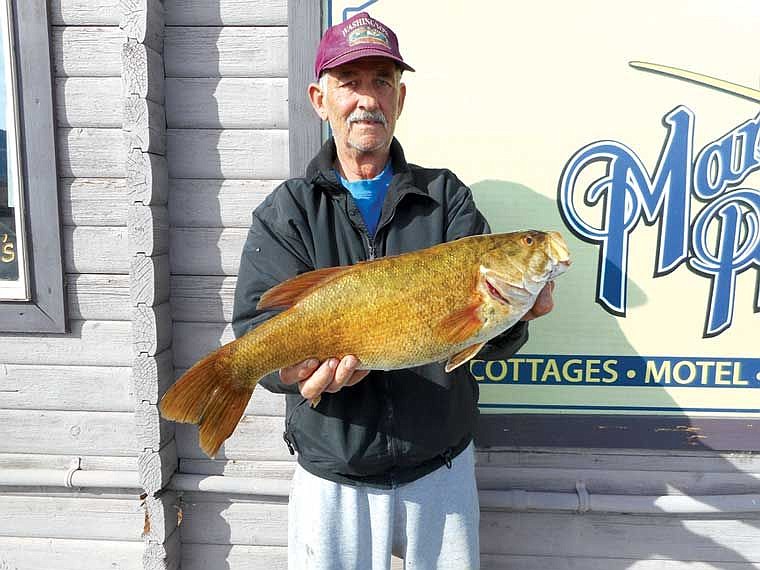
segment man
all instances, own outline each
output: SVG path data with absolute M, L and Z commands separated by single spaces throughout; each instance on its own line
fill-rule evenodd
M 329 569 L 388 569 L 392 552 L 405 559 L 406 568 L 477 568 L 479 564 L 478 531 L 479 510 L 474 475 L 473 433 L 477 424 L 477 388 L 465 365 L 446 375 L 441 364 L 389 372 L 365 371 L 354 355 L 338 355 L 323 362 L 312 359 L 261 380 L 262 386 L 286 395 L 285 442 L 299 456 L 289 506 L 289 568 Z M 254 309 L 261 295 L 272 286 L 306 271 L 416 250 L 469 235 L 489 232 L 486 221 L 476 208 L 469 189 L 448 170 L 421 168 L 407 163 L 401 147 L 392 134 L 403 108 L 406 91 L 401 72 L 414 70 L 402 59 L 394 32 L 364 12 L 327 30 L 319 46 L 315 66 L 315 82 L 308 87 L 308 97 L 319 116 L 330 123 L 333 134 L 308 167 L 304 177 L 285 181 L 257 208 L 242 256 L 232 324 L 238 337 L 273 315 Z M 486 357 L 508 358 L 527 340 L 527 323 L 522 322 L 494 340 L 481 352 Z M 525 320 L 544 314 L 552 309 L 551 286 L 546 288 Z

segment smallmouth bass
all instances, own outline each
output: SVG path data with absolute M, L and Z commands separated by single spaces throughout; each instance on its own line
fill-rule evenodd
M 391 370 L 444 361 L 447 373 L 473 358 L 486 342 L 513 326 L 530 310 L 544 285 L 568 269 L 570 262 L 568 247 L 559 232 L 524 231 L 473 236 L 408 253 L 345 266 L 321 269 L 301 274 L 270 289 L 261 297 L 257 309 L 285 309 L 236 340 L 216 350 L 195 364 L 169 389 L 160 402 L 161 415 L 173 421 L 199 424 L 199 445 L 209 457 L 215 456 L 223 442 L 233 433 L 260 378 L 270 373 L 313 357 L 321 361 L 353 354 L 360 360 L 362 369 Z

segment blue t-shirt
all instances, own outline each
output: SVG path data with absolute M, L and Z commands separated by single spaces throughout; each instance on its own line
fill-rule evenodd
M 372 179 L 364 179 L 350 182 L 344 178 L 336 171 L 336 174 L 340 179 L 344 187 L 348 189 L 361 213 L 370 236 L 374 236 L 380 216 L 385 196 L 393 175 L 390 160 L 386 165 L 382 172 Z

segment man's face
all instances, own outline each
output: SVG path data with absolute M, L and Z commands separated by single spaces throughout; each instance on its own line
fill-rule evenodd
M 393 137 L 396 121 L 402 111 L 405 94 L 405 86 L 400 81 L 400 72 L 391 60 L 380 57 L 367 57 L 331 69 L 326 72 L 327 89 L 325 94 L 321 89 L 310 88 L 310 96 L 315 108 L 323 120 L 329 120 L 337 145 L 361 154 L 387 150 Z

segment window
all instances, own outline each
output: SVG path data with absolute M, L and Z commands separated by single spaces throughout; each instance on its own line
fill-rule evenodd
M 19 2 L 0 0 L 0 113 L 0 330 L 7 332 L 65 332 L 65 317 L 53 113 L 49 31 L 46 0 L 26 0 Z
M 18 122 L 18 94 L 16 88 L 15 54 L 12 31 L 10 7 L 7 0 L 0 0 L 0 8 L 2 15 L 0 22 L 0 300 L 29 300 L 28 279 L 22 214 L 23 204 L 22 180 L 19 175 L 20 165 Z

